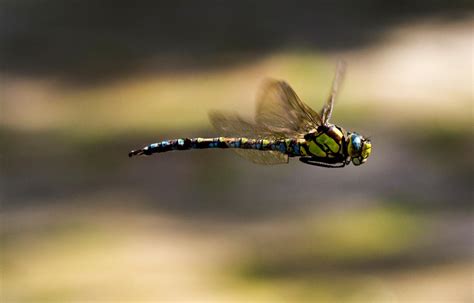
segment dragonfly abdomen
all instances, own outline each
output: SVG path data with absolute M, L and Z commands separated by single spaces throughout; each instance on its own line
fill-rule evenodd
M 268 151 L 278 151 L 286 154 L 298 148 L 298 155 L 299 153 L 299 149 L 296 140 L 292 140 L 288 139 L 284 140 L 257 139 L 253 139 L 242 137 L 217 137 L 215 138 L 184 138 L 161 141 L 161 142 L 151 144 L 141 149 L 132 151 L 129 153 L 129 157 L 137 155 L 151 155 L 151 154 L 177 150 L 203 149 L 212 148 L 235 148 Z

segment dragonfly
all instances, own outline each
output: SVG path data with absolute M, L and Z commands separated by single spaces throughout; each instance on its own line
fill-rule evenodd
M 232 149 L 245 158 L 255 163 L 268 165 L 288 163 L 290 158 L 297 158 L 303 163 L 316 166 L 333 168 L 347 166 L 351 161 L 356 167 L 366 162 L 371 153 L 372 146 L 370 140 L 357 133 L 345 131 L 342 127 L 330 123 L 335 101 L 345 70 L 345 63 L 340 62 L 337 66 L 330 93 L 327 100 L 319 113 L 314 110 L 302 101 L 286 81 L 274 80 L 266 80 L 263 85 L 257 97 L 257 108 L 254 121 L 246 120 L 238 114 L 214 111 L 209 113 L 210 122 L 222 136 L 213 138 L 182 138 L 166 140 L 148 145 L 140 149 L 130 151 L 129 157 L 140 155 L 149 155 L 171 151 L 177 151 L 197 149 Z

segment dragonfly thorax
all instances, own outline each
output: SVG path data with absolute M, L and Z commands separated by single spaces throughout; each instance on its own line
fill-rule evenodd
M 320 126 L 314 131 L 308 132 L 304 137 L 306 141 L 308 153 L 311 156 L 322 158 L 338 158 L 342 156 L 344 152 L 344 131 L 340 127 L 333 125 L 327 126 Z

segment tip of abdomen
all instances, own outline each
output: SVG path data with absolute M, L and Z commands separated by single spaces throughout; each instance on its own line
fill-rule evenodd
M 141 149 L 139 150 L 133 150 L 128 153 L 129 158 L 130 157 L 138 155 L 142 155 L 143 154 L 143 150 Z

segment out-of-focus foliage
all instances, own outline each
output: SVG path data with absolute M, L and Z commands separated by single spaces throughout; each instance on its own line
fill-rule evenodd
M 224 5 L 218 1 L 195 4 L 149 2 L 132 9 L 120 1 L 109 7 L 107 1 L 61 3 L 53 1 L 4 1 L 2 39 L 2 91 L 0 119 L 1 162 L 0 301 L 11 302 L 149 301 L 270 302 L 416 302 L 423 301 L 472 302 L 472 160 L 472 20 L 467 2 L 418 2 L 419 7 L 377 4 L 371 1 L 291 6 L 283 1 Z M 129 160 L 126 152 L 141 145 L 173 137 L 218 135 L 207 122 L 207 112 L 212 109 L 235 110 L 251 118 L 259 85 L 266 76 L 287 80 L 305 102 L 318 110 L 328 94 L 336 60 L 344 57 L 349 69 L 334 111 L 333 122 L 372 138 L 373 154 L 365 166 L 322 170 L 293 161 L 288 165 L 266 167 L 246 162 L 229 151 L 207 150 L 166 154 Z

